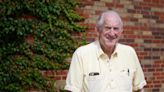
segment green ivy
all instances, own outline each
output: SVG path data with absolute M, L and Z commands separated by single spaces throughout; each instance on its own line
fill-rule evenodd
M 47 92 L 53 92 L 57 91 L 53 87 L 54 81 L 50 78 L 43 76 L 41 72 L 43 70 L 53 70 L 64 69 L 68 68 L 67 62 L 64 62 L 74 51 L 78 44 L 71 36 L 71 32 L 84 32 L 84 27 L 79 26 L 76 22 L 83 20 L 74 10 L 77 3 L 73 0 L 0 0 L 0 68 L 0 92 L 25 92 L 30 89 L 43 90 Z

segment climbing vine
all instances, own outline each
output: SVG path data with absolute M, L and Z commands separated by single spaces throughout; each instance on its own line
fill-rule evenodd
M 76 22 L 81 21 L 82 18 L 76 13 L 74 9 L 77 3 L 73 0 L 0 0 L 0 68 L 0 91 L 5 92 L 24 92 L 31 89 L 43 90 L 49 92 L 55 92 L 53 85 L 54 81 L 50 78 L 43 76 L 41 72 L 43 70 L 55 70 L 68 68 L 68 64 L 64 60 L 69 57 L 75 49 L 78 44 L 71 36 L 71 32 L 80 32 L 84 31 L 84 28 L 76 24 Z

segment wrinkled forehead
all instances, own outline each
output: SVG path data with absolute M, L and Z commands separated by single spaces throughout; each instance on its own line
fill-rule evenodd
M 105 14 L 104 17 L 104 25 L 113 26 L 121 27 L 122 26 L 122 22 L 119 16 L 115 14 Z

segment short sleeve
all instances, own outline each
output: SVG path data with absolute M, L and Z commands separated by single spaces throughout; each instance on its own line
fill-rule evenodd
M 81 57 L 80 57 L 78 52 L 80 51 L 75 51 L 72 57 L 72 59 L 69 70 L 67 75 L 65 88 L 63 89 L 68 90 L 72 92 L 81 92 L 82 85 L 83 81 L 83 72 L 82 65 L 82 61 Z
M 144 75 L 144 74 L 139 61 L 137 55 L 135 51 L 134 52 L 134 58 L 136 69 L 135 74 L 134 72 L 133 86 L 133 90 L 136 91 L 141 89 L 146 85 L 146 81 Z

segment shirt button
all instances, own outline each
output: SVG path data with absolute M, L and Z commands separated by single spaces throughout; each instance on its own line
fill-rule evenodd
M 109 69 L 109 72 L 113 71 L 111 70 L 113 69 Z
M 118 86 L 117 85 L 113 79 L 111 79 L 110 86 L 110 88 L 114 89 Z

